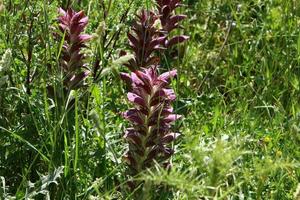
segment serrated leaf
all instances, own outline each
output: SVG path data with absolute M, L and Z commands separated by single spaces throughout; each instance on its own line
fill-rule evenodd
M 63 166 L 61 166 L 53 171 L 53 172 L 47 175 L 41 175 L 40 178 L 41 176 L 40 180 L 35 183 L 33 183 L 29 181 L 28 183 L 28 187 L 26 192 L 25 199 L 34 199 L 32 198 L 39 194 L 42 194 L 46 196 L 46 199 L 49 199 L 49 192 L 48 188 L 50 184 L 54 183 L 54 184 L 58 185 L 57 179 L 58 180 L 61 176 L 61 175 L 63 172 Z

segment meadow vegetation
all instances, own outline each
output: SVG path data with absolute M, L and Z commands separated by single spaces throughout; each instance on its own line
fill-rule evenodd
M 154 157 L 151 164 L 140 165 L 138 172 L 127 172 L 132 167 L 124 155 L 135 150 L 124 136 L 131 123 L 124 119 L 124 113 L 133 106 L 127 98 L 127 93 L 133 89 L 122 80 L 121 73 L 129 73 L 131 69 L 126 66 L 132 57 L 132 49 L 129 44 L 128 35 L 142 10 L 156 10 L 158 1 L 144 0 L 0 0 L 0 199 L 153 199 L 157 200 L 226 199 L 272 199 L 277 200 L 300 199 L 300 15 L 300 1 L 293 0 L 182 0 L 183 6 L 176 9 L 176 13 L 187 16 L 170 35 L 187 35 L 189 39 L 173 47 L 171 52 L 161 48 L 156 54 L 160 59 L 158 74 L 177 69 L 177 76 L 166 81 L 175 92 L 176 99 L 167 95 L 173 108 L 172 112 L 182 116 L 173 123 L 172 128 L 178 135 L 170 140 L 173 154 L 168 160 L 168 168 L 163 163 L 161 157 Z M 77 12 L 82 10 L 88 18 L 83 37 L 79 38 L 82 57 L 75 51 L 71 52 L 76 58 L 72 64 L 65 54 L 65 44 L 74 45 L 64 29 L 59 27 L 63 20 L 57 19 L 64 14 L 57 9 L 73 8 Z M 73 73 L 79 76 L 77 83 L 61 69 L 63 59 L 70 66 L 80 65 L 82 71 Z M 153 24 L 162 30 L 162 24 Z

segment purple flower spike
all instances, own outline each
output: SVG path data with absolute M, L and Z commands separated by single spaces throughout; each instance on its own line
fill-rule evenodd
M 127 97 L 130 102 L 134 107 L 123 113 L 123 117 L 131 123 L 131 127 L 126 130 L 124 137 L 129 146 L 124 158 L 125 161 L 129 167 L 130 171 L 129 175 L 134 176 L 146 169 L 154 166 L 155 161 L 167 168 L 171 167 L 168 160 L 174 151 L 169 145 L 180 135 L 171 131 L 171 125 L 182 116 L 174 114 L 171 104 L 176 98 L 174 91 L 169 86 L 170 82 L 177 74 L 177 70 L 172 70 L 159 75 L 158 70 L 161 62 L 157 56 L 165 50 L 188 39 L 187 36 L 181 35 L 168 39 L 170 32 L 179 26 L 179 22 L 187 17 L 183 15 L 175 15 L 175 9 L 180 6 L 180 0 L 157 0 L 158 8 L 158 15 L 151 11 L 142 10 L 137 21 L 133 23 L 132 30 L 128 35 L 129 45 L 134 55 L 135 56 L 124 65 L 132 72 L 128 73 L 120 73 L 121 78 L 127 85 L 129 90 Z M 128 183 L 131 189 L 133 189 L 142 182 L 134 181 L 129 181 Z M 158 29 L 159 21 L 161 22 L 162 27 Z M 121 52 L 123 57 L 126 53 Z
M 142 68 L 146 68 L 152 65 L 157 65 L 159 62 L 159 58 L 153 55 L 154 51 L 162 49 L 162 45 L 165 40 L 165 36 L 160 37 L 160 32 L 155 26 L 156 21 L 158 20 L 158 16 L 154 13 L 150 11 L 142 10 L 139 16 L 137 16 L 138 20 L 133 23 L 132 30 L 128 35 L 129 45 L 134 53 L 134 58 L 129 61 L 130 62 L 125 65 L 132 71 Z
M 160 163 L 164 164 L 167 160 L 174 152 L 168 145 L 180 135 L 176 133 L 171 132 L 171 124 L 181 116 L 174 114 L 171 104 L 175 99 L 174 91 L 168 87 L 170 80 L 176 76 L 176 70 L 175 70 L 159 75 L 155 66 L 149 67 L 151 68 L 138 70 L 122 76 L 127 83 L 131 83 L 131 92 L 129 92 L 127 96 L 129 101 L 133 104 L 134 108 L 127 111 L 123 114 L 124 118 L 132 123 L 132 127 L 126 130 L 124 137 L 129 144 L 129 148 L 128 151 L 124 157 L 133 174 L 136 174 L 147 168 L 153 166 L 155 160 Z
M 69 9 L 66 11 L 61 8 L 58 11 L 60 15 L 58 18 L 59 26 L 60 30 L 64 36 L 64 43 L 62 49 L 61 56 L 61 60 L 60 64 L 64 74 L 64 83 L 65 87 L 69 90 L 73 89 L 77 89 L 83 85 L 84 79 L 88 76 L 89 72 L 84 66 L 83 60 L 85 57 L 81 52 L 82 48 L 86 47 L 85 43 L 91 39 L 91 36 L 86 34 L 81 34 L 84 30 L 88 23 L 88 17 L 85 16 L 83 11 L 77 12 L 71 9 Z
M 173 30 L 177 28 L 181 28 L 180 24 L 178 24 L 188 16 L 184 15 L 176 15 L 175 13 L 175 9 L 181 6 L 182 6 L 181 1 L 182 0 L 156 0 L 158 12 L 159 14 L 162 27 L 162 32 L 163 32 L 168 36 Z M 176 36 L 170 39 L 166 37 L 165 41 L 164 42 L 165 47 L 168 48 L 172 47 L 172 46 L 183 42 L 187 40 L 189 37 L 184 35 L 179 35 L 181 36 Z

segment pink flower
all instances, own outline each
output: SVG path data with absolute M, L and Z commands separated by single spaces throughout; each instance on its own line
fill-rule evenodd
M 129 149 L 125 156 L 126 161 L 134 173 L 138 173 L 154 164 L 154 160 L 163 163 L 173 154 L 173 150 L 167 145 L 177 138 L 179 134 L 171 132 L 171 124 L 182 116 L 174 114 L 171 104 L 175 99 L 176 97 L 173 90 L 168 87 L 170 80 L 176 76 L 176 70 L 164 73 L 159 75 L 155 66 L 151 66 L 150 68 L 138 70 L 129 74 L 123 74 L 123 76 L 131 85 L 132 90 L 127 95 L 129 101 L 133 104 L 134 108 L 130 109 L 123 114 L 124 118 L 132 123 L 132 127 L 127 129 L 124 137 L 129 144 Z
M 174 91 L 169 86 L 170 82 L 176 75 L 178 71 L 174 70 L 159 75 L 158 68 L 160 61 L 158 54 L 174 45 L 184 42 L 189 37 L 182 35 L 177 36 L 167 39 L 172 30 L 179 27 L 179 22 L 187 17 L 183 15 L 174 15 L 174 9 L 180 6 L 180 0 L 157 0 L 159 14 L 157 16 L 154 12 L 142 10 L 137 20 L 133 24 L 132 30 L 128 35 L 129 45 L 132 51 L 134 58 L 124 65 L 132 72 L 128 73 L 121 73 L 121 78 L 127 83 L 129 90 L 127 97 L 130 102 L 134 107 L 123 113 L 123 117 L 131 123 L 131 127 L 126 130 L 124 136 L 129 146 L 124 158 L 130 169 L 130 175 L 134 176 L 138 174 L 142 171 L 153 166 L 155 161 L 159 163 L 163 166 L 169 166 L 168 158 L 175 152 L 169 145 L 180 135 L 171 131 L 171 125 L 182 116 L 174 114 L 171 104 L 176 98 Z M 132 190 L 138 182 L 130 181 L 129 184 Z M 160 30 L 156 25 L 159 19 L 162 26 Z
M 179 28 L 181 27 L 179 23 L 187 17 L 186 15 L 176 15 L 175 13 L 175 9 L 181 6 L 182 6 L 181 1 L 182 0 L 156 0 L 158 12 L 159 14 L 162 27 L 162 32 L 163 32 L 168 36 L 174 29 Z M 175 36 L 170 39 L 166 38 L 164 42 L 165 47 L 168 48 L 172 47 L 172 46 L 183 42 L 187 40 L 189 37 L 184 35 L 177 35 L 179 36 Z
M 61 8 L 60 7 L 59 12 L 60 16 L 58 18 L 60 31 L 64 36 L 64 43 L 62 47 L 61 58 L 61 62 L 60 62 L 62 70 L 64 74 L 64 84 L 66 88 L 71 89 L 76 89 L 83 85 L 83 80 L 89 75 L 89 71 L 84 68 L 84 64 L 83 62 L 84 56 L 81 52 L 82 48 L 86 47 L 85 44 L 87 41 L 91 39 L 91 36 L 86 34 L 81 34 L 84 30 L 88 23 L 88 17 L 85 16 L 83 11 L 77 12 L 71 9 L 69 9 L 66 11 Z
M 159 18 L 154 13 L 150 11 L 142 10 L 139 16 L 137 16 L 138 20 L 133 22 L 132 31 L 131 33 L 128 33 L 129 46 L 134 54 L 134 58 L 130 60 L 126 66 L 132 71 L 142 68 L 146 68 L 152 65 L 157 65 L 159 62 L 159 58 L 153 54 L 157 50 L 162 49 L 161 44 L 165 41 L 165 36 L 160 37 L 160 31 L 155 27 L 155 23 Z

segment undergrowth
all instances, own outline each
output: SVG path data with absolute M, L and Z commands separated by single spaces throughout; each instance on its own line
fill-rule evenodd
M 129 106 L 124 94 L 129 89 L 121 80 L 119 74 L 127 70 L 124 65 L 129 59 L 120 56 L 122 50 L 128 50 L 127 33 L 142 7 L 147 10 L 156 8 L 153 0 L 120 0 L 75 0 L 50 1 L 44 0 L 0 0 L 0 199 L 135 199 L 134 191 L 142 192 L 144 199 L 286 199 L 300 199 L 300 175 L 299 165 L 300 153 L 300 66 L 300 3 L 296 1 L 272 0 L 231 0 L 185 0 L 177 12 L 188 16 L 182 23 L 182 29 L 175 30 L 174 35 L 184 34 L 190 37 L 188 41 L 175 47 L 176 59 L 170 59 L 167 54 L 160 57 L 162 63 L 161 72 L 177 69 L 177 78 L 171 81 L 171 86 L 175 91 L 177 98 L 173 104 L 175 113 L 184 116 L 173 125 L 180 135 L 172 145 L 175 154 L 170 158 L 170 168 L 164 168 L 157 162 L 134 179 L 143 183 L 143 187 L 128 191 L 127 165 L 123 158 L 127 148 L 123 136 L 128 124 L 121 115 Z M 76 11 L 83 10 L 90 20 L 84 32 L 93 36 L 84 49 L 86 67 L 90 72 L 83 86 L 69 92 L 61 101 L 49 96 L 47 86 L 52 85 L 63 88 L 62 77 L 58 75 L 59 61 L 64 40 L 56 35 L 58 28 L 58 7 L 66 8 L 70 6 Z

